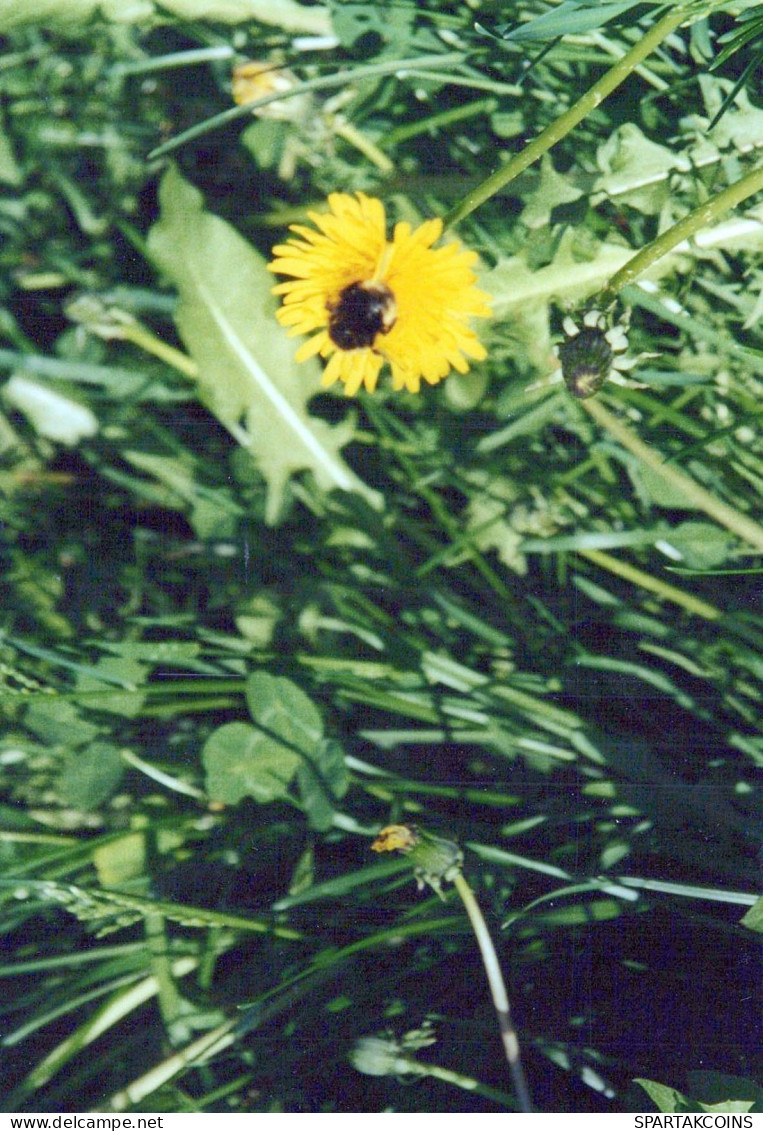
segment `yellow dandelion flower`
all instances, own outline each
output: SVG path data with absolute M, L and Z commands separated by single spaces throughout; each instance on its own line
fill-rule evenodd
M 419 393 L 421 380 L 434 386 L 453 369 L 465 374 L 469 368 L 468 358 L 482 361 L 487 353 L 468 323 L 470 318 L 489 316 L 488 296 L 477 288 L 473 267 L 478 257 L 455 241 L 436 248 L 432 246 L 443 232 L 441 219 L 428 220 L 415 230 L 406 222 L 397 223 L 388 241 L 384 205 L 360 192 L 353 196 L 338 192 L 328 196 L 329 213 L 307 213 L 315 228 L 293 224 L 296 237 L 274 248 L 270 271 L 293 277 L 273 288 L 284 300 L 276 316 L 292 335 L 314 334 L 297 352 L 299 362 L 317 354 L 328 360 L 323 377 L 324 387 L 341 380 L 348 395 L 355 395 L 362 386 L 373 393 L 385 360 L 391 367 L 394 389 Z

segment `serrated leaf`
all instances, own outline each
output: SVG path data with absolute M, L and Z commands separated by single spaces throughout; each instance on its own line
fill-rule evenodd
M 567 231 L 562 238 L 553 261 L 545 267 L 533 271 L 522 254 L 499 260 L 495 268 L 486 275 L 485 285 L 492 297 L 493 317 L 498 319 L 520 314 L 534 314 L 552 301 L 565 304 L 583 300 L 596 291 L 633 256 L 633 251 L 625 246 L 608 243 L 597 244 L 585 258 L 576 253 L 575 232 Z
M 330 6 L 332 28 L 344 49 L 352 49 L 358 41 L 365 36 L 374 35 L 380 38 L 384 46 L 384 53 L 388 55 L 395 51 L 400 56 L 404 56 L 412 37 L 415 18 L 415 8 L 377 0 L 375 4 L 370 4 L 365 0 L 335 0 Z
M 527 572 L 527 558 L 518 549 L 524 539 L 522 534 L 512 528 L 506 517 L 512 505 L 516 502 L 517 492 L 510 480 L 503 478 L 496 478 L 490 481 L 489 490 L 475 489 L 467 507 L 467 526 L 472 544 L 482 552 L 497 551 L 500 560 L 510 569 L 523 577 Z
M 139 24 L 146 28 L 157 22 L 166 23 L 168 13 L 183 20 L 203 20 L 234 24 L 255 20 L 280 27 L 284 31 L 318 35 L 330 34 L 331 28 L 325 8 L 303 5 L 292 0 L 160 0 L 75 0 L 0 0 L 0 31 L 7 31 L 13 28 L 34 25 L 65 30 L 104 19 L 127 24 Z
M 553 210 L 558 206 L 578 200 L 583 194 L 583 189 L 576 186 L 569 176 L 560 174 L 555 170 L 550 154 L 545 154 L 541 162 L 538 186 L 527 198 L 527 202 L 521 216 L 522 223 L 530 229 L 544 227 L 550 223 Z
M 747 92 L 739 90 L 734 100 L 734 104 L 713 127 L 707 140 L 720 150 L 732 149 L 743 153 L 760 148 L 763 132 L 763 109 L 753 104 Z M 708 115 L 717 116 L 722 104 L 724 87 L 709 76 L 699 76 L 700 87 L 707 110 Z M 696 122 L 700 143 L 705 124 L 701 118 Z
M 592 239 L 582 240 L 579 233 L 570 227 L 563 234 L 552 262 L 539 269 L 533 269 L 528 262 L 527 251 L 500 260 L 484 279 L 485 287 L 491 294 L 494 320 L 511 319 L 514 323 L 511 328 L 512 335 L 517 334 L 517 322 L 521 329 L 532 329 L 535 356 L 550 349 L 550 336 L 548 328 L 548 308 L 551 303 L 564 307 L 583 302 L 602 288 L 633 256 L 634 250 L 614 242 L 597 242 Z M 645 278 L 654 280 L 681 268 L 689 262 L 683 250 L 679 249 L 665 255 L 645 273 Z M 729 236 L 720 224 L 713 230 L 718 240 L 712 246 L 731 246 Z M 544 367 L 550 371 L 552 361 L 548 358 Z M 746 237 L 748 248 L 752 238 L 747 231 Z
M 206 772 L 206 791 L 214 801 L 233 806 L 246 797 L 251 797 L 260 804 L 288 798 L 290 784 L 301 761 L 300 755 L 246 722 L 232 722 L 217 728 L 205 743 L 202 753 L 202 759 Z
M 593 191 L 627 204 L 648 215 L 658 214 L 670 194 L 669 174 L 678 166 L 687 163 L 675 151 L 651 141 L 634 123 L 625 123 L 613 132 L 597 150 L 597 160 L 601 173 L 595 183 Z
M 275 524 L 283 508 L 285 490 L 292 474 L 309 469 L 324 490 L 359 491 L 378 503 L 378 499 L 347 466 L 337 453 L 354 435 L 354 420 L 350 418 L 333 427 L 307 413 L 307 401 L 320 390 L 320 370 L 317 362 L 297 364 L 294 359 L 295 346 L 275 319 L 276 304 L 271 293 L 275 280 L 266 270 L 264 258 L 225 221 L 205 211 L 201 195 L 172 166 L 163 178 L 160 190 L 161 217 L 147 237 L 150 256 L 178 289 L 179 299 L 176 315 L 178 331 L 199 368 L 198 385 L 200 399 L 251 454 L 268 483 L 266 522 Z

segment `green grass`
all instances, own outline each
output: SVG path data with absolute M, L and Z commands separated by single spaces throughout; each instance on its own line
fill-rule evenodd
M 13 0 L 0 7 L 0 511 L 3 563 L 0 633 L 0 929 L 3 938 L 0 1106 L 7 1111 L 496 1112 L 517 1107 L 478 947 L 456 891 L 418 891 L 405 859 L 377 859 L 369 847 L 383 825 L 410 824 L 456 842 L 499 957 L 535 1108 L 548 1111 L 745 1110 L 760 1103 L 760 1021 L 755 1009 L 760 929 L 760 769 L 763 764 L 761 339 L 763 106 L 759 98 L 762 30 L 755 4 L 434 3 L 263 4 L 257 20 L 228 2 L 198 21 L 180 0 L 119 15 L 118 6 Z M 417 396 L 380 389 L 352 400 L 321 390 L 319 362 L 300 364 L 274 316 L 270 248 L 335 190 L 379 196 L 395 221 L 442 217 L 480 258 L 479 285 L 493 297 L 493 318 L 479 330 L 489 358 Z M 550 377 L 565 317 L 613 302 L 616 322 L 630 310 L 628 385 L 607 381 L 595 398 L 580 401 Z M 289 96 L 263 101 L 263 117 L 231 102 L 232 67 L 249 58 L 286 66 L 295 78 Z

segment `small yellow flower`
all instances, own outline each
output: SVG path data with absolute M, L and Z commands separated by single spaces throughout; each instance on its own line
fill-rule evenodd
M 392 239 L 388 240 L 383 202 L 359 192 L 354 196 L 338 192 L 328 196 L 329 213 L 307 213 L 317 230 L 300 224 L 290 228 L 299 236 L 275 247 L 270 270 L 293 278 L 273 288 L 284 299 L 276 317 L 292 334 L 315 334 L 296 352 L 298 362 L 317 354 L 328 359 L 323 379 L 324 386 L 343 381 L 347 395 L 355 395 L 362 386 L 373 393 L 385 359 L 392 369 L 393 389 L 419 392 L 422 379 L 434 386 L 453 369 L 465 374 L 469 368 L 467 358 L 483 360 L 487 353 L 468 324 L 469 318 L 489 316 L 488 296 L 478 289 L 472 269 L 478 257 L 455 241 L 434 249 L 433 245 L 443 232 L 441 219 L 428 220 L 414 231 L 406 221 L 396 224 Z

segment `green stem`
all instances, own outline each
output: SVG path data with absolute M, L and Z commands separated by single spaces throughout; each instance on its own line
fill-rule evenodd
M 519 804 L 520 800 L 517 796 L 500 793 L 480 787 L 472 789 L 459 786 L 438 785 L 430 783 L 421 783 L 404 779 L 381 779 L 370 782 L 363 778 L 352 775 L 352 781 L 362 788 L 371 796 L 384 801 L 391 801 L 401 794 L 407 795 L 412 793 L 430 796 L 449 798 L 476 804 L 501 808 L 511 807 Z M 468 735 L 460 734 L 460 740 L 464 742 L 474 742 L 485 741 L 485 732 L 476 730 Z M 419 806 L 415 803 L 407 805 L 413 811 L 417 811 Z
M 199 1038 L 153 1067 L 143 1075 L 135 1079 L 123 1089 L 111 1095 L 102 1106 L 91 1110 L 97 1112 L 123 1111 L 134 1107 L 190 1066 L 198 1066 L 199 1061 L 218 1053 L 236 1041 L 233 1032 L 238 1022 L 238 1016 L 226 1020 L 214 1029 Z
M 620 420 L 607 410 L 599 400 L 592 398 L 578 402 L 601 427 L 605 428 L 622 446 L 674 488 L 686 497 L 688 503 L 701 510 L 727 529 L 763 553 L 763 528 L 755 521 L 715 496 L 697 483 L 686 473 L 666 462 L 664 455 L 652 446 L 645 443 Z
M 639 64 L 665 40 L 688 17 L 685 4 L 674 6 L 609 70 L 572 106 L 523 149 L 466 196 L 444 219 L 444 229 L 453 226 L 503 188 L 556 144 L 587 116 L 632 73 Z
M 583 548 L 577 550 L 578 554 L 604 569 L 658 595 L 662 599 L 677 604 L 688 612 L 710 620 L 718 619 L 722 614 L 718 608 L 629 564 L 601 551 Z
M 387 149 L 391 149 L 408 140 L 424 133 L 430 133 L 479 114 L 487 114 L 496 108 L 497 103 L 495 98 L 485 98 L 472 101 L 464 104 L 397 127 L 385 135 L 383 143 Z
M 367 137 L 349 121 L 335 118 L 333 122 L 334 133 L 356 149 L 383 173 L 387 175 L 394 171 L 395 166 L 391 159 L 384 153 L 377 146 L 371 139 Z
M 206 993 L 210 991 L 214 974 L 218 959 L 223 952 L 224 948 L 222 944 L 225 938 L 222 928 L 213 926 L 208 929 L 201 954 L 199 967 L 197 973 L 197 982 L 200 988 Z
M 181 1007 L 181 999 L 176 982 L 173 976 L 164 916 L 158 913 L 148 913 L 143 921 L 148 949 L 151 955 L 151 964 L 157 987 L 157 1000 L 165 1029 L 170 1035 L 180 1015 Z
M 229 59 L 235 56 L 235 49 L 228 44 L 176 52 L 154 57 L 138 59 L 116 64 L 110 70 L 111 77 L 144 74 L 155 71 L 176 68 Z
M 130 750 L 123 748 L 120 752 L 122 759 L 142 773 L 173 791 L 204 801 L 207 799 L 204 791 L 176 777 L 165 772 L 134 755 Z
M 405 1071 L 413 1075 L 423 1078 L 428 1076 L 482 1096 L 508 1108 L 515 1109 L 515 1103 L 511 1097 L 500 1091 L 484 1084 L 473 1078 L 440 1066 L 417 1061 L 412 1058 L 399 1057 L 400 1068 L 405 1067 Z
M 442 54 L 426 55 L 404 59 L 393 59 L 354 68 L 345 68 L 332 74 L 305 81 L 286 91 L 279 91 L 256 100 L 235 106 L 189 128 L 179 135 L 157 147 L 148 154 L 147 160 L 151 161 L 172 151 L 203 134 L 226 125 L 240 117 L 246 116 L 265 105 L 311 92 L 331 89 L 335 87 L 347 87 L 362 80 L 388 74 L 407 71 L 414 67 L 418 69 L 438 68 L 450 65 L 455 67 L 465 62 L 468 56 L 463 51 Z
M 400 465 L 408 478 L 410 485 L 428 504 L 434 516 L 449 536 L 451 548 L 455 548 L 461 537 L 457 522 L 451 515 L 439 494 L 418 476 L 414 463 L 407 455 L 402 444 L 398 443 L 387 425 L 386 420 L 375 408 L 370 399 L 365 402 L 366 409 L 377 429 L 390 443 Z M 505 585 L 489 564 L 484 556 L 470 539 L 468 544 L 474 566 L 501 600 L 510 600 L 510 595 Z M 421 578 L 421 569 L 416 575 Z M 411 534 L 417 533 L 411 528 Z
M 735 207 L 749 197 L 763 190 L 763 165 L 760 165 L 716 195 L 711 200 L 700 205 L 642 249 L 612 276 L 600 295 L 599 304 L 603 307 L 608 306 L 622 289 L 633 282 L 658 260 L 673 250 L 680 243 L 693 237 L 700 229 L 708 226 L 727 210 Z
M 452 878 L 455 887 L 463 903 L 476 937 L 489 983 L 494 1006 L 498 1017 L 502 1040 L 520 1110 L 526 1113 L 532 1112 L 532 1103 L 521 1060 L 519 1041 L 511 1016 L 510 1004 L 497 955 L 486 923 L 472 890 L 460 871 L 456 871 Z
M 198 364 L 181 351 L 163 341 L 139 323 L 125 328 L 122 339 L 131 342 L 139 348 L 161 360 L 189 379 L 194 380 L 199 376 Z

